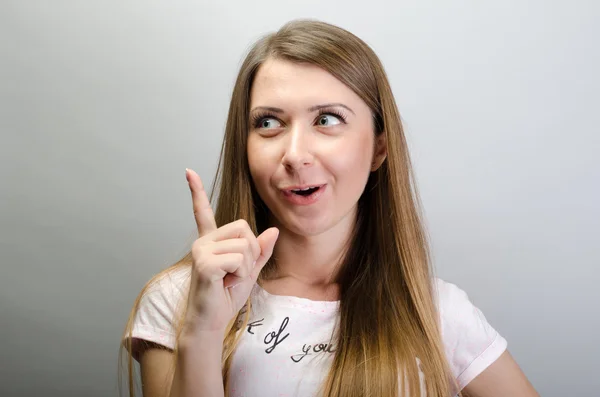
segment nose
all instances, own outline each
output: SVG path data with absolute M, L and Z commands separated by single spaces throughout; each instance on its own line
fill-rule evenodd
M 294 126 L 288 133 L 284 142 L 284 153 L 282 159 L 282 163 L 289 171 L 298 170 L 312 165 L 314 161 L 314 157 L 312 151 L 314 147 L 311 136 L 311 131 L 300 126 Z

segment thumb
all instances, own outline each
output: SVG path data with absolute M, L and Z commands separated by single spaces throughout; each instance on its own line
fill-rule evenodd
M 260 247 L 261 251 L 260 255 L 256 262 L 253 272 L 253 276 L 258 276 L 258 274 L 262 268 L 267 262 L 271 256 L 273 252 L 274 246 L 278 238 L 279 234 L 279 229 L 273 227 L 266 230 L 257 237 L 257 240 Z

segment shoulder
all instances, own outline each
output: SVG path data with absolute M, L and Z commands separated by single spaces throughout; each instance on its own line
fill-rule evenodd
M 148 284 L 140 299 L 138 310 L 138 317 L 155 316 L 169 317 L 175 312 L 180 304 L 183 297 L 187 296 L 187 291 L 189 287 L 189 280 L 191 273 L 191 268 L 187 266 L 167 270 L 162 274 L 156 276 Z
M 168 301 L 175 299 L 179 299 L 182 294 L 187 293 L 187 289 L 189 288 L 189 282 L 191 274 L 191 267 L 187 266 L 182 266 L 176 268 L 168 269 L 151 280 L 148 285 L 142 296 L 142 300 L 151 300 L 159 298 Z
M 438 306 L 442 320 L 447 319 L 448 316 L 452 317 L 453 314 L 456 314 L 456 309 L 471 309 L 471 302 L 466 292 L 455 284 L 451 283 L 439 278 L 434 278 L 433 287 L 435 301 Z
M 191 271 L 189 265 L 177 268 L 170 269 L 152 279 L 147 286 L 140 298 L 133 322 L 131 334 L 133 345 L 140 345 L 140 341 L 151 342 L 171 349 L 175 347 L 176 324 L 178 317 L 183 311 L 187 296 Z
M 475 306 L 468 297 L 467 293 L 456 285 L 437 278 L 434 282 L 434 293 L 440 318 L 441 335 L 446 355 L 452 371 L 461 389 L 496 360 L 507 349 L 507 342 L 490 324 L 480 309 Z

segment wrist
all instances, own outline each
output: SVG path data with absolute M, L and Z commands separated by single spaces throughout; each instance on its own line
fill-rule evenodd
M 173 394 L 179 396 L 213 396 L 220 397 L 224 396 L 222 367 L 223 331 L 208 331 L 196 330 L 192 332 L 188 331 L 182 332 L 179 339 L 177 359 L 177 370 L 178 394 Z
M 223 330 L 205 330 L 192 327 L 184 327 L 179 339 L 178 347 L 181 352 L 192 351 L 200 352 L 201 351 L 205 354 L 212 352 L 218 353 L 219 357 L 222 351 L 225 331 Z

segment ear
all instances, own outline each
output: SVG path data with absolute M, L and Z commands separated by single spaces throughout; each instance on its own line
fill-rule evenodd
M 382 132 L 375 137 L 373 158 L 371 168 L 371 172 L 377 171 L 383 163 L 387 156 L 387 141 L 385 132 Z

